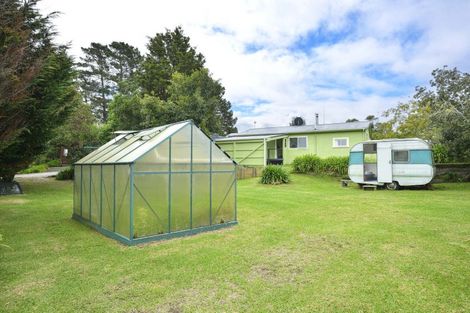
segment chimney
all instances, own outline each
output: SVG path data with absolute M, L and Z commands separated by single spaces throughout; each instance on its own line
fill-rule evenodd
M 315 125 L 319 125 L 319 114 L 317 113 L 315 113 Z

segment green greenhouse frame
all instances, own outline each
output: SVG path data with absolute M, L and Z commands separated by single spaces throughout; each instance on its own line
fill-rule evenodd
M 237 182 L 236 163 L 191 121 L 185 121 L 141 131 L 128 131 L 118 132 L 116 137 L 75 163 L 73 218 L 93 228 L 107 236 L 129 245 L 184 236 L 231 226 L 237 224 Z

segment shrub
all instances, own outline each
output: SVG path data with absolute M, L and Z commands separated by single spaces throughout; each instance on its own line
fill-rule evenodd
M 292 164 L 293 170 L 294 172 L 308 174 L 314 174 L 334 176 L 343 176 L 347 175 L 349 162 L 347 157 L 330 157 L 322 159 L 315 155 L 311 154 L 308 154 L 295 158 Z
M 19 174 L 26 174 L 37 173 L 41 173 L 47 171 L 48 167 L 47 164 L 35 164 L 19 172 Z
M 56 180 L 72 180 L 74 177 L 74 169 L 73 167 L 69 167 L 59 172 L 56 177 Z
M 321 173 L 332 176 L 343 176 L 347 175 L 348 171 L 349 159 L 348 157 L 327 157 L 329 158 L 321 159 L 321 163 L 322 167 Z
M 294 172 L 301 173 L 315 173 L 319 170 L 320 166 L 321 159 L 317 156 L 313 154 L 307 154 L 295 158 L 293 161 L 292 166 Z
M 436 144 L 432 146 L 433 157 L 434 163 L 448 163 L 449 161 L 448 149 L 443 145 L 441 144 Z
M 263 170 L 261 178 L 261 183 L 266 184 L 284 184 L 289 182 L 289 173 L 282 166 L 278 165 L 267 165 Z
M 59 167 L 60 165 L 60 160 L 56 159 L 51 160 L 47 161 L 47 165 L 50 167 Z

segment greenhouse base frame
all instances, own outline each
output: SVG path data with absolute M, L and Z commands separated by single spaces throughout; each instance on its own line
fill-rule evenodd
M 71 218 L 77 221 L 88 226 L 102 234 L 110 238 L 118 241 L 123 244 L 130 246 L 147 243 L 167 240 L 175 238 L 189 236 L 211 231 L 218 230 L 234 226 L 238 224 L 238 221 L 232 221 L 224 223 L 184 230 L 176 231 L 168 233 L 161 234 L 131 239 L 127 238 L 116 233 L 105 229 L 94 223 L 81 217 L 80 215 L 73 214 Z

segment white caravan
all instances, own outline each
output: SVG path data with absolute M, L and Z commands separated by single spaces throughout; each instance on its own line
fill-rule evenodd
M 395 190 L 402 186 L 416 186 L 425 185 L 431 182 L 435 174 L 435 169 L 433 165 L 432 151 L 430 145 L 422 139 L 414 138 L 408 139 L 398 139 L 372 140 L 359 143 L 353 146 L 350 151 L 348 173 L 351 180 L 356 183 L 362 184 L 385 185 L 387 189 Z

